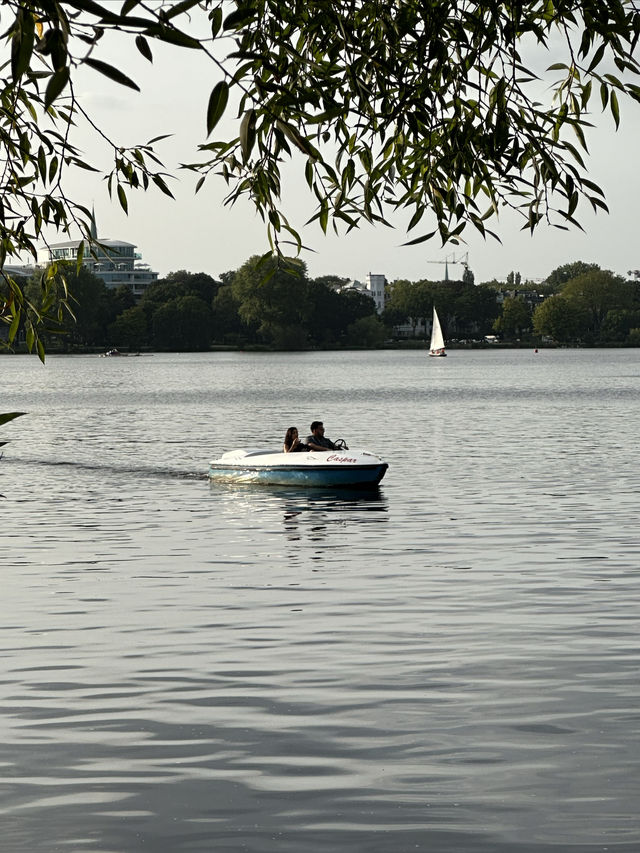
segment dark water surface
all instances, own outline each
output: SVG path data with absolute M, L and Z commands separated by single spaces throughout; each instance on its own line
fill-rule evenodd
M 638 851 L 640 847 L 639 507 L 640 350 L 454 352 L 445 360 L 429 360 L 423 352 L 163 355 L 134 358 L 50 357 L 45 368 L 33 357 L 0 359 L 1 410 L 30 412 L 1 430 L 8 443 L 0 466 L 2 589 L 0 636 L 0 848 L 3 853 L 188 853 L 211 851 L 503 853 Z M 391 465 L 379 491 L 372 494 L 306 492 L 260 487 L 210 487 L 205 477 L 208 460 L 237 445 L 280 444 L 287 427 L 296 424 L 304 435 L 312 418 L 324 419 L 328 435 L 379 452 Z

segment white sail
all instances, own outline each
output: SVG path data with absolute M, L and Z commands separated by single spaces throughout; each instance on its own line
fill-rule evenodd
M 438 316 L 434 305 L 433 311 L 432 332 L 430 346 L 430 352 L 435 353 L 440 351 L 444 352 L 445 344 Z

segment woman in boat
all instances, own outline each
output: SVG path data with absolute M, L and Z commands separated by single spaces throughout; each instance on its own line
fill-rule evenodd
M 305 452 L 309 450 L 306 444 L 302 443 L 299 438 L 297 427 L 290 427 L 287 431 L 285 436 L 283 449 L 285 453 L 294 452 Z

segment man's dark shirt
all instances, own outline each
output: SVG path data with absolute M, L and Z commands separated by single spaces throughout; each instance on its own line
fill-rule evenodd
M 311 433 L 305 440 L 305 444 L 313 444 L 324 447 L 329 450 L 335 450 L 336 448 L 333 442 L 329 439 L 325 437 L 317 437 Z

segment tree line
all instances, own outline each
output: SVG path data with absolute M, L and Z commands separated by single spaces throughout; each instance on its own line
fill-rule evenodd
M 351 347 L 377 347 L 396 339 L 425 339 L 429 333 L 432 310 L 436 305 L 447 340 L 477 341 L 492 333 L 505 343 L 521 342 L 595 345 L 600 344 L 640 345 L 640 272 L 626 279 L 594 264 L 578 261 L 558 267 L 541 283 L 522 282 L 519 273 L 510 273 L 505 282 L 495 280 L 475 285 L 470 270 L 461 281 L 395 280 L 388 285 L 385 310 L 378 316 L 373 298 L 355 289 L 343 289 L 349 280 L 339 276 L 309 277 L 304 262 L 290 258 L 287 265 L 255 256 L 247 260 L 238 270 L 222 273 L 217 279 L 203 272 L 175 271 L 148 287 L 138 302 L 125 286 L 112 290 L 86 268 L 68 265 L 65 284 L 58 280 L 57 287 L 65 290 L 70 309 L 48 323 L 42 334 L 47 350 L 75 351 L 91 348 L 170 351 L 204 351 L 216 346 L 265 348 L 284 350 Z M 23 285 L 31 303 L 38 306 L 46 296 L 41 282 L 47 271 L 40 271 Z
M 640 345 L 640 271 L 630 271 L 628 280 L 595 264 L 577 261 L 559 266 L 541 283 L 522 282 L 519 272 L 510 272 L 506 282 L 492 281 L 475 286 L 469 282 L 398 281 L 393 284 L 383 317 L 388 322 L 411 322 L 414 335 L 417 328 L 424 328 L 435 304 L 447 339 L 458 337 L 475 339 L 492 333 L 507 344 L 519 341 L 556 343 L 562 345 Z
M 59 314 L 56 321 L 49 319 L 40 334 L 48 351 L 114 347 L 131 350 L 202 351 L 217 345 L 291 350 L 318 347 L 355 346 L 375 346 L 381 344 L 386 334 L 384 325 L 377 315 L 373 298 L 355 290 L 337 290 L 349 280 L 335 276 L 309 278 L 304 262 L 290 259 L 285 267 L 274 258 L 265 259 L 256 256 L 249 259 L 237 270 L 224 273 L 216 279 L 206 273 L 174 272 L 148 286 L 138 302 L 127 287 L 108 289 L 102 280 L 85 268 L 69 264 L 56 286 L 69 291 L 69 309 Z M 40 271 L 23 285 L 30 302 L 39 308 L 48 291 L 41 284 L 46 271 Z

